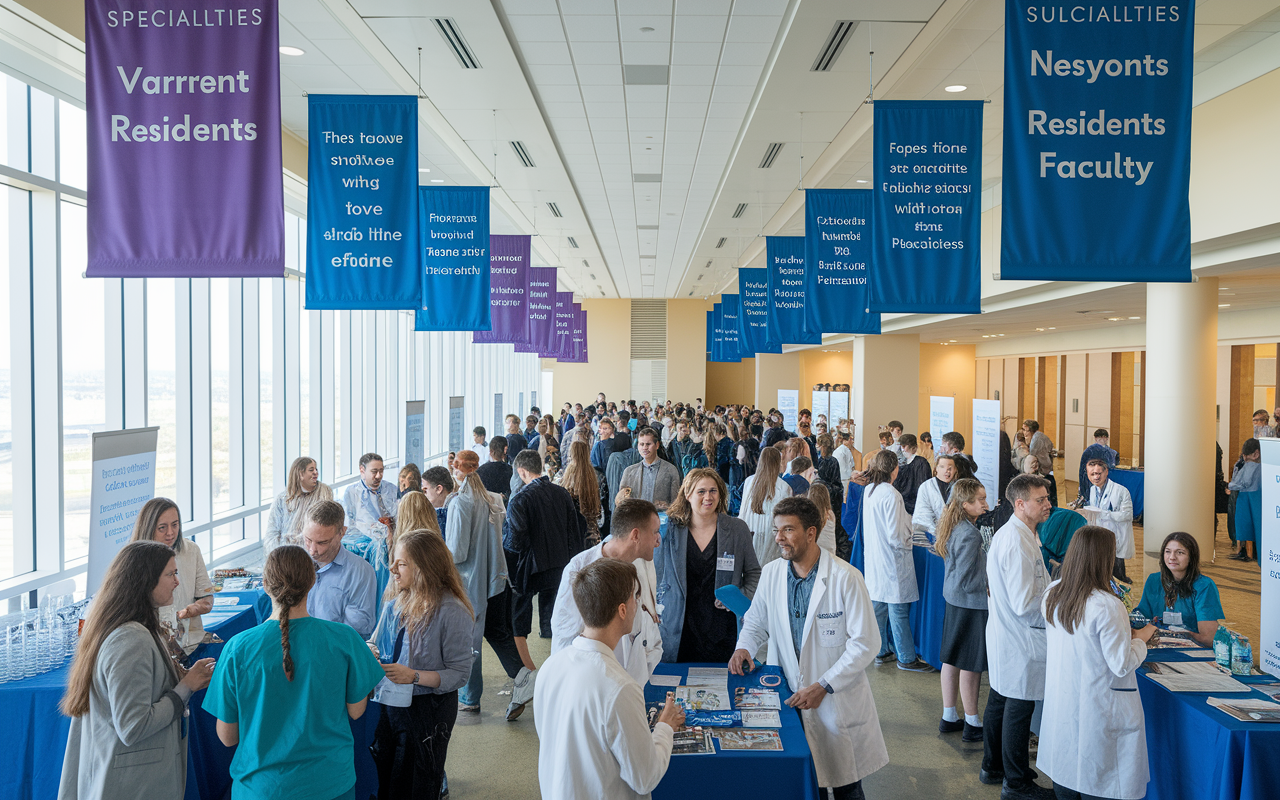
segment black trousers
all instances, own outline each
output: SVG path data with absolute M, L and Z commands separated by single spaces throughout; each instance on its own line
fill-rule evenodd
M 514 679 L 523 665 L 520 655 L 514 643 L 511 612 L 511 590 L 509 586 L 503 593 L 489 598 L 486 609 L 484 637 L 494 651 L 507 675 Z
M 995 689 L 990 689 L 983 720 L 984 750 L 982 769 L 990 773 L 1004 773 L 1006 784 L 1016 789 L 1024 789 L 1033 784 L 1037 774 L 1030 766 L 1029 748 L 1031 720 L 1035 709 L 1035 701 L 1003 697 Z
M 1054 792 L 1057 800 L 1106 800 L 1106 798 L 1094 795 L 1084 794 L 1068 788 L 1054 782 Z
M 1050 485 L 1049 490 L 1049 497 L 1052 507 L 1058 507 L 1057 486 L 1055 475 L 1051 473 L 1043 476 L 1047 479 Z
M 528 638 L 532 628 L 533 608 L 535 597 L 538 603 L 539 613 L 540 632 L 545 639 L 551 636 L 551 622 L 556 594 L 558 589 L 561 570 L 555 570 L 554 580 L 548 588 L 523 591 L 512 589 L 512 625 L 514 636 Z
M 1115 560 L 1113 571 L 1113 576 L 1118 579 L 1128 582 L 1125 560 L 1118 557 Z
M 830 790 L 833 800 L 865 800 L 865 795 L 861 785 L 861 780 L 841 787 L 834 787 Z
M 378 800 L 438 800 L 440 796 L 448 745 L 458 712 L 458 693 L 415 695 L 408 708 L 383 706 L 371 750 L 378 776 Z

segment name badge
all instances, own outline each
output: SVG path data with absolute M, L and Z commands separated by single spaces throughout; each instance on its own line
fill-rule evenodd
M 731 555 L 717 557 L 717 571 L 733 571 L 735 563 L 735 556 Z
M 1163 614 L 1163 623 L 1167 626 L 1177 625 L 1179 626 L 1183 625 L 1183 616 L 1181 612 L 1178 612 L 1166 610 Z

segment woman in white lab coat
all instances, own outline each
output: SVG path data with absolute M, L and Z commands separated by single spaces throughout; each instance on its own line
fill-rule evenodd
M 936 457 L 935 476 L 921 485 L 918 491 L 911 522 L 913 531 L 919 540 L 932 542 L 937 526 L 949 499 L 951 487 L 957 478 L 955 460 L 949 455 L 943 454 Z
M 1037 761 L 1040 768 L 1053 779 L 1058 800 L 1075 800 L 1084 796 L 1122 800 L 1136 800 L 1145 796 L 1149 773 L 1142 702 L 1137 690 L 1136 670 L 1147 654 L 1146 641 L 1153 629 L 1132 630 L 1123 604 L 1109 589 L 1115 554 L 1115 535 L 1104 527 L 1084 526 L 1075 533 L 1066 554 L 1060 579 L 1051 584 L 1044 600 L 1047 646 L 1045 700 Z
M 898 460 L 894 451 L 882 450 L 869 457 L 866 473 L 870 481 L 863 494 L 862 512 L 866 585 L 874 606 L 882 644 L 875 663 L 884 664 L 897 658 L 899 669 L 932 673 L 932 668 L 917 656 L 909 619 L 910 604 L 920 599 L 914 569 L 911 521 L 900 494 L 892 485 L 898 473 Z M 888 629 L 892 629 L 893 647 L 889 642 Z

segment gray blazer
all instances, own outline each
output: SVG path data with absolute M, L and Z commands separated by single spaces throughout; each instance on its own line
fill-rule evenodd
M 153 635 L 139 623 L 130 621 L 107 636 L 99 652 L 90 693 L 90 709 L 85 716 L 72 719 L 57 800 L 177 800 L 184 795 L 188 740 L 183 734 L 183 718 L 187 706 L 173 690 L 178 681 Z
M 653 502 L 670 504 L 678 494 L 681 484 L 681 477 L 678 469 L 672 464 L 660 458 L 656 459 L 657 472 L 653 495 Z M 642 460 L 624 469 L 618 490 L 631 487 L 633 499 L 641 499 L 641 484 L 644 467 Z M 616 497 L 617 491 L 612 492 Z
M 986 554 L 983 550 L 983 538 L 977 527 L 967 520 L 961 520 L 955 527 L 946 543 L 945 567 L 943 593 L 945 602 L 954 607 L 987 610 L 987 587 Z

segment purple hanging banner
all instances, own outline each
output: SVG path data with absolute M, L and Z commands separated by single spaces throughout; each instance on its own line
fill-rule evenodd
M 555 347 L 543 354 L 543 357 L 550 357 L 562 361 L 568 361 L 572 359 L 572 337 L 573 309 L 572 292 L 555 292 L 554 332 Z
M 526 334 L 527 343 L 516 343 L 515 351 L 521 353 L 549 353 L 554 347 L 554 297 L 557 280 L 555 267 L 529 267 L 528 272 L 528 283 L 527 306 L 528 312 Z
M 285 252 L 279 86 L 279 20 L 277 0 L 261 0 L 246 8 L 209 0 L 188 0 L 179 7 L 114 0 L 85 0 L 88 191 L 88 277 L 283 277 L 285 270 Z
M 474 331 L 472 343 L 527 344 L 529 340 L 527 295 L 529 286 L 529 265 L 531 249 L 531 237 L 526 235 L 490 235 L 490 301 L 491 331 Z
M 573 303 L 573 316 L 571 324 L 571 344 L 572 356 L 569 363 L 587 363 L 586 338 L 586 313 L 578 303 Z

